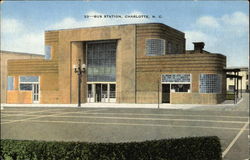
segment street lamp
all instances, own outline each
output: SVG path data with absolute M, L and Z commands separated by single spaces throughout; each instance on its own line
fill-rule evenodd
M 86 64 L 81 64 L 81 58 L 80 60 L 79 58 L 78 63 L 77 65 L 73 65 L 74 70 L 75 74 L 76 72 L 78 76 L 78 107 L 82 106 L 81 105 L 81 77 L 83 73 L 85 73 L 86 68 Z

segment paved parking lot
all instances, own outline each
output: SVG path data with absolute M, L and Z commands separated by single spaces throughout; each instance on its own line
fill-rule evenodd
M 137 109 L 85 108 L 42 108 L 8 107 L 1 111 L 1 138 L 18 139 L 42 140 L 73 141 L 104 142 L 142 141 L 146 140 L 184 137 L 193 136 L 218 136 L 221 141 L 224 159 L 233 160 L 244 160 L 249 158 L 248 137 L 248 112 L 242 111 L 206 110 L 179 110 L 157 109 Z

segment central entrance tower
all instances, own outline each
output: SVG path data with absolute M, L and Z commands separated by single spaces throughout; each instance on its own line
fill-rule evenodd
M 88 42 L 86 43 L 87 63 L 87 83 L 88 87 L 87 94 L 87 102 L 116 102 L 116 54 L 117 42 L 113 40 L 111 41 L 98 41 Z

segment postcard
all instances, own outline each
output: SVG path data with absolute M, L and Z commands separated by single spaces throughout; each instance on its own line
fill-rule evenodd
M 3 151 L 0 156 L 4 159 L 13 159 L 17 157 L 27 159 L 48 159 L 52 158 L 61 159 L 66 157 L 76 159 L 207 159 L 244 160 L 249 159 L 249 8 L 249 1 L 196 1 L 1 1 L 1 138 Z

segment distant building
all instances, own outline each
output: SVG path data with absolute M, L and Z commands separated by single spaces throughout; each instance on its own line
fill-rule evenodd
M 242 82 L 242 90 L 245 91 L 249 90 L 249 71 L 248 67 L 229 67 L 226 69 L 237 69 L 241 70 L 239 72 L 239 76 L 241 76 Z M 235 87 L 234 82 L 234 78 L 227 78 L 227 91 L 233 91 Z M 241 88 L 241 81 L 239 81 L 239 88 Z M 228 73 L 231 74 L 235 74 L 233 73 Z
M 14 80 L 12 90 L 8 90 L 8 97 L 13 97 L 7 103 L 51 103 L 74 104 L 78 103 L 78 80 L 77 75 L 74 71 L 74 67 L 80 59 L 81 64 L 86 64 L 86 71 L 82 77 L 81 98 L 81 102 L 86 103 L 96 102 L 109 103 L 113 102 L 120 103 L 158 103 L 185 104 L 217 104 L 223 102 L 226 96 L 226 74 L 225 70 L 226 64 L 226 55 L 212 53 L 203 50 L 205 44 L 201 42 L 194 43 L 194 50 L 190 51 L 185 51 L 185 34 L 182 32 L 161 23 L 149 23 L 145 24 L 133 24 L 59 30 L 45 31 L 46 59 L 14 60 L 8 61 L 8 76 Z
M 8 60 L 19 59 L 42 59 L 45 57 L 42 55 L 26 53 L 17 52 L 5 51 L 0 51 L 1 70 L 1 79 L 0 83 L 1 89 L 1 103 L 6 103 L 7 101 L 6 93 L 8 88 L 10 89 L 7 82 L 8 76 L 7 68 L 7 64 Z M 11 81 L 11 79 L 8 80 Z

